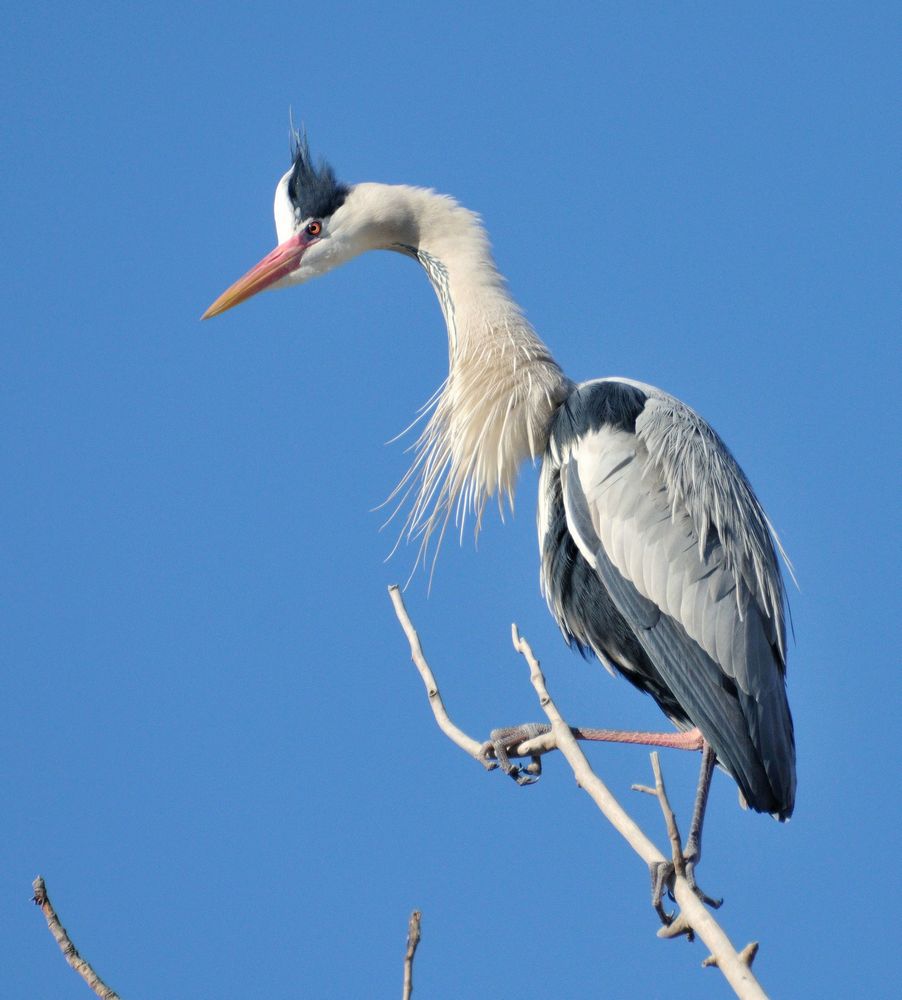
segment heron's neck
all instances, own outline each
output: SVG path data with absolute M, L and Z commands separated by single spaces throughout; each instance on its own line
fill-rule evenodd
M 425 544 L 436 527 L 443 529 L 453 510 L 462 520 L 469 510 L 475 514 L 477 532 L 488 497 L 496 495 L 512 504 L 517 471 L 524 459 L 538 457 L 546 447 L 551 416 L 566 394 L 567 379 L 510 295 L 492 257 L 487 235 L 478 217 L 449 198 L 418 188 L 391 188 L 406 224 L 392 247 L 413 255 L 421 262 L 438 296 L 446 321 L 449 343 L 449 374 L 434 398 L 432 414 L 417 443 L 415 462 L 398 489 L 416 486 L 416 495 L 407 525 L 411 532 L 422 531 Z

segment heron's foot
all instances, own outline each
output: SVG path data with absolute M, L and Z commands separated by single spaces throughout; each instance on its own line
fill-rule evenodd
M 694 894 L 706 905 L 714 909 L 720 908 L 723 903 L 723 898 L 715 898 L 709 896 L 698 886 L 695 875 L 695 869 L 700 860 L 700 852 L 693 845 L 688 844 L 684 855 L 685 869 L 685 877 Z
M 675 867 L 672 861 L 651 862 L 649 866 L 651 880 L 652 894 L 651 903 L 664 927 L 670 926 L 675 917 L 675 913 L 665 910 L 663 900 L 665 892 L 672 901 L 673 897 L 673 885 L 675 874 Z
M 702 761 L 697 792 L 689 834 L 682 852 L 686 879 L 696 896 L 705 904 L 715 909 L 722 905 L 723 900 L 713 898 L 704 893 L 696 883 L 695 871 L 702 858 L 702 829 L 713 770 L 716 762 L 716 756 L 710 744 L 704 743 Z
M 528 785 L 536 782 L 541 774 L 541 759 L 538 753 L 530 754 L 530 763 L 526 766 L 514 763 L 511 759 L 522 744 L 551 732 L 551 727 L 546 724 L 531 723 L 519 726 L 493 730 L 490 734 L 490 739 L 481 747 L 480 758 L 487 765 L 493 758 L 500 768 L 520 785 Z
M 675 914 L 666 910 L 664 906 L 664 898 L 665 892 L 669 899 L 674 900 L 673 889 L 676 869 L 673 861 L 664 861 L 649 864 L 652 889 L 652 905 L 664 926 L 668 926 L 673 922 Z M 683 856 L 684 875 L 694 894 L 707 906 L 717 910 L 722 904 L 724 899 L 710 897 L 698 886 L 695 876 L 696 861 L 689 856 Z

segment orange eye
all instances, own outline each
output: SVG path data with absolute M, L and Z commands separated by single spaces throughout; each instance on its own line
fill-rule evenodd
M 307 234 L 314 237 L 318 236 L 322 231 L 322 223 L 317 220 L 309 223 L 306 228 Z

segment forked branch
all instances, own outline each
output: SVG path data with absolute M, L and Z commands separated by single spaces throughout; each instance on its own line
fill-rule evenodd
M 591 767 L 569 725 L 564 720 L 550 696 L 539 664 L 527 642 L 513 625 L 513 639 L 516 650 L 523 655 L 530 668 L 530 678 L 542 708 L 551 725 L 551 733 L 516 749 L 518 754 L 560 750 L 570 766 L 578 783 L 591 797 L 602 813 L 652 871 L 663 869 L 669 862 L 623 808 Z M 674 870 L 670 889 L 679 907 L 677 919 L 658 933 L 661 937 L 684 933 L 696 934 L 712 952 L 705 965 L 716 964 L 740 1000 L 766 1000 L 766 994 L 751 971 L 749 947 L 738 953 L 721 927 L 693 890 L 686 878 L 683 864 L 676 864 L 677 855 L 683 861 L 675 821 L 668 829 L 671 840 Z M 440 727 L 454 742 L 477 760 L 481 760 L 481 744 L 470 737 L 451 721 L 444 707 L 434 675 L 428 665 L 415 629 L 410 620 L 398 587 L 392 586 L 389 591 L 396 614 L 410 643 L 411 655 L 423 679 L 433 711 Z M 660 767 L 658 763 L 656 774 L 656 795 Z M 664 807 L 666 794 L 658 797 Z

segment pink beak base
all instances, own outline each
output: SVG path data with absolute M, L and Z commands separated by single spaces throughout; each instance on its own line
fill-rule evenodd
M 201 318 L 203 320 L 214 317 L 237 305 L 267 288 L 297 268 L 307 245 L 300 234 L 296 234 L 278 246 L 214 301 Z

